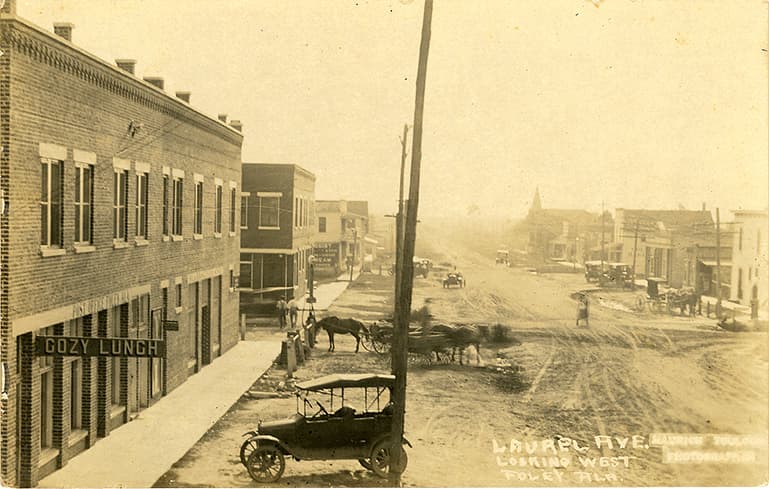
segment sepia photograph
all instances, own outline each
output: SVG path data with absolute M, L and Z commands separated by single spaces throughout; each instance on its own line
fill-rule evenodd
M 478 487 L 743 487 L 769 485 L 769 3 L 765 0 L 292 0 L 0 0 L 0 486 L 13 488 Z

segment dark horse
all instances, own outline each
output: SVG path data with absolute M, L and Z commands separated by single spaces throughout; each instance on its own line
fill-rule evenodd
M 365 335 L 367 331 L 363 323 L 351 318 L 342 319 L 335 316 L 322 317 L 319 321 L 315 319 L 314 314 L 310 313 L 304 325 L 313 324 L 316 330 L 319 326 L 327 331 L 329 339 L 329 352 L 335 351 L 334 334 L 351 334 L 356 340 L 356 347 L 355 352 L 358 353 L 361 339 L 360 336 L 362 330 Z
M 452 325 L 439 323 L 430 326 L 431 332 L 444 334 L 449 340 L 451 347 L 451 360 L 455 362 L 455 354 L 459 351 L 459 364 L 463 365 L 463 357 L 464 351 L 468 346 L 473 345 L 476 350 L 476 363 L 480 364 L 480 345 L 481 335 L 479 329 L 469 325 L 462 324 Z M 440 361 L 439 352 L 435 351 L 437 360 Z

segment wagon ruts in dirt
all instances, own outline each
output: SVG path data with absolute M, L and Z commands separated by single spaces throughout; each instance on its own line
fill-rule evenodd
M 392 423 L 393 409 L 390 398 L 395 379 L 394 375 L 372 374 L 342 374 L 330 375 L 297 384 L 296 398 L 297 402 L 296 413 L 290 417 L 279 421 L 260 422 L 255 430 L 245 433 L 246 439 L 240 447 L 240 459 L 251 477 L 258 483 L 273 483 L 279 480 L 285 471 L 285 458 L 290 457 L 296 461 L 307 460 L 358 460 L 361 466 L 386 479 L 389 470 L 391 449 L 393 444 Z M 404 437 L 399 444 L 401 452 L 398 472 L 404 472 L 408 461 L 404 445 L 412 446 Z

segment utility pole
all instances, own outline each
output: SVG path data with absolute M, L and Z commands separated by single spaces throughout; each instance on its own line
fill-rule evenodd
M 401 487 L 401 453 L 405 419 L 407 372 L 407 356 L 408 336 L 413 286 L 413 260 L 415 245 L 420 180 L 422 132 L 427 65 L 431 33 L 431 23 L 433 0 L 425 0 L 416 85 L 415 105 L 412 144 L 412 154 L 408 204 L 404 237 L 400 294 L 397 298 L 392 353 L 392 363 L 395 379 L 392 397 L 394 408 L 391 436 L 389 479 L 392 486 Z
M 720 251 L 720 217 L 719 208 L 716 208 L 716 294 L 717 298 L 716 307 L 716 315 L 719 320 L 721 319 L 721 311 L 722 307 L 720 286 L 721 280 Z
M 601 225 L 601 272 L 603 275 L 604 269 L 605 244 L 605 218 L 604 207 L 604 203 L 602 200 Z
M 350 267 L 350 271 L 349 280 L 351 283 L 353 280 L 353 272 L 355 264 L 356 259 L 357 237 L 357 229 L 355 228 L 354 227 L 352 231 L 353 233 L 354 242 L 353 240 L 352 258 Z
M 633 286 L 635 286 L 636 267 L 637 245 L 639 229 L 639 219 L 636 220 L 634 237 L 633 256 L 632 275 L 633 281 Z
M 404 217 L 404 189 L 405 165 L 407 154 L 406 146 L 407 142 L 408 124 L 404 124 L 403 133 L 403 137 L 400 139 L 402 147 L 401 159 L 399 192 L 398 211 L 396 217 L 396 263 L 395 286 L 395 306 L 397 309 L 397 303 L 400 296 L 400 288 L 401 284 L 402 268 L 404 228 L 405 221 Z

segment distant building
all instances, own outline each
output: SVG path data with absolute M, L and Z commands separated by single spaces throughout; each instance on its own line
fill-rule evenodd
M 692 286 L 702 293 L 709 294 L 715 293 L 715 259 L 716 250 L 715 227 L 710 211 L 704 210 L 654 210 L 617 208 L 615 214 L 614 239 L 621 244 L 622 261 L 635 266 L 635 276 L 646 278 L 653 277 L 665 280 L 671 287 Z M 721 294 L 728 298 L 731 237 L 728 233 L 722 232 L 721 249 Z
M 517 226 L 519 232 L 523 231 L 528 235 L 527 251 L 531 258 L 552 261 L 582 262 L 591 259 L 591 252 L 598 249 L 598 259 L 600 259 L 602 228 L 604 241 L 608 244 L 611 240 L 612 235 L 613 219 L 607 211 L 604 216 L 579 209 L 552 209 L 542 208 L 540 195 L 537 188 L 530 211 L 525 220 Z M 611 248 L 606 246 L 604 260 L 613 261 L 611 254 Z
M 311 172 L 292 164 L 242 163 L 243 194 L 241 200 L 241 244 L 239 286 L 241 294 L 241 312 L 250 315 L 273 313 L 276 301 L 281 295 L 288 299 L 302 296 L 306 293 L 307 266 L 315 233 L 315 176 Z
M 765 311 L 769 300 L 769 214 L 766 210 L 758 211 L 737 210 L 733 211 L 735 218 L 732 249 L 731 292 L 731 300 L 747 305 L 756 300 L 760 310 Z
M 368 237 L 369 229 L 368 202 L 364 201 L 326 200 L 316 201 L 318 225 L 313 254 L 316 260 L 316 270 L 337 273 L 348 270 L 351 265 L 359 266 L 363 261 L 367 246 L 376 248 L 376 240 Z
M 31 487 L 155 402 L 235 345 L 238 340 L 238 293 L 233 281 L 239 250 L 239 229 L 235 205 L 240 188 L 241 132 L 190 107 L 187 92 L 176 97 L 164 93 L 161 79 L 138 79 L 133 73 L 134 61 L 122 60 L 115 67 L 72 44 L 72 24 L 56 24 L 55 35 L 15 16 L 15 0 L 3 2 L 0 35 L 4 41 L 0 63 L 0 117 L 3 121 L 0 161 L 2 212 L 0 219 L 0 324 L 4 386 L 0 465 L 4 486 Z M 140 358 L 121 348 L 120 356 L 50 355 L 36 348 L 36 338 L 82 337 L 87 345 L 97 345 L 101 339 L 120 338 L 123 344 L 165 340 L 166 358 Z

